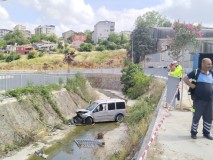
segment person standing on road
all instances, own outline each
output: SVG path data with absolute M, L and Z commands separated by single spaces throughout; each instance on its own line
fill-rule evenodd
M 173 76 L 182 78 L 182 75 L 183 69 L 181 65 L 179 65 L 177 61 L 173 61 L 171 64 L 171 71 L 168 73 Z
M 170 66 L 170 70 L 169 74 L 175 77 L 181 78 L 180 79 L 181 81 L 182 77 L 183 69 L 181 65 L 179 65 L 177 61 L 173 61 Z M 180 100 L 180 93 L 179 88 L 176 96 L 178 101 Z
M 213 85 L 213 80 L 212 73 L 210 72 L 212 65 L 212 61 L 208 58 L 204 58 L 203 60 L 202 58 L 201 68 L 200 72 L 196 81 L 197 82 L 190 82 L 190 78 L 192 81 L 195 80 L 195 71 L 190 72 L 183 80 L 193 91 L 193 117 L 191 129 L 191 138 L 196 140 L 197 136 L 196 136 L 198 132 L 197 132 L 199 121 L 202 115 L 203 121 L 203 136 L 209 140 L 213 140 L 213 138 L 210 134 L 211 127 L 212 123 L 212 108 L 213 92 L 213 88 L 212 83 Z

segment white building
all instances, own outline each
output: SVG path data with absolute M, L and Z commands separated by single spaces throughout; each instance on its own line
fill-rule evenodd
M 62 34 L 63 39 L 65 42 L 65 43 L 69 42 L 67 41 L 68 39 L 69 38 L 75 34 L 75 32 L 71 30 L 70 30 L 68 31 L 67 31 L 63 33 Z
M 12 32 L 11 30 L 5 29 L 0 29 L 0 39 L 4 37 L 7 33 Z
M 129 31 L 122 31 L 118 34 L 121 35 L 123 35 L 127 37 L 129 40 L 131 36 L 131 34 L 133 32 Z
M 106 40 L 109 36 L 110 34 L 114 33 L 115 29 L 115 22 L 105 21 L 99 21 L 94 27 L 94 32 L 92 34 L 92 39 L 95 44 L 97 44 L 99 39 L 102 40 Z
M 39 26 L 35 28 L 35 34 L 37 35 L 44 34 L 48 35 L 55 34 L 55 26 L 53 25 L 39 25 Z
M 14 27 L 14 31 L 15 30 L 25 31 L 26 30 L 26 26 L 21 25 L 17 25 Z
M 14 31 L 17 30 L 21 31 L 24 35 L 26 38 L 30 38 L 31 36 L 31 31 L 27 30 L 26 31 L 26 26 L 21 25 L 17 25 L 14 27 Z

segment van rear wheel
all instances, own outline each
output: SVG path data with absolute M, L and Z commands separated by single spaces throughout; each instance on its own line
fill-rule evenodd
M 88 124 L 92 124 L 93 123 L 93 119 L 91 117 L 87 117 L 85 120 L 85 123 Z
M 117 115 L 115 120 L 118 122 L 122 122 L 124 118 L 125 117 L 121 114 L 119 114 Z

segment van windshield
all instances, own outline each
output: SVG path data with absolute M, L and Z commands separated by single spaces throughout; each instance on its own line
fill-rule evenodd
M 88 106 L 87 110 L 91 111 L 99 104 L 95 102 L 94 102 Z

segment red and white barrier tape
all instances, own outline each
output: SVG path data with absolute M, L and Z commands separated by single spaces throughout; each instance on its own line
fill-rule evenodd
M 158 125 L 156 127 L 152 135 L 152 136 L 149 141 L 145 149 L 145 150 L 141 155 L 139 160 L 145 160 L 145 159 L 147 155 L 147 153 L 151 145 L 151 144 L 154 140 L 157 134 L 157 133 L 161 127 L 169 111 L 170 107 L 170 106 L 173 102 L 178 91 L 178 89 L 177 87 L 175 94 L 174 94 L 172 99 L 166 110 L 166 111 L 163 115 L 163 116 L 160 121 Z

